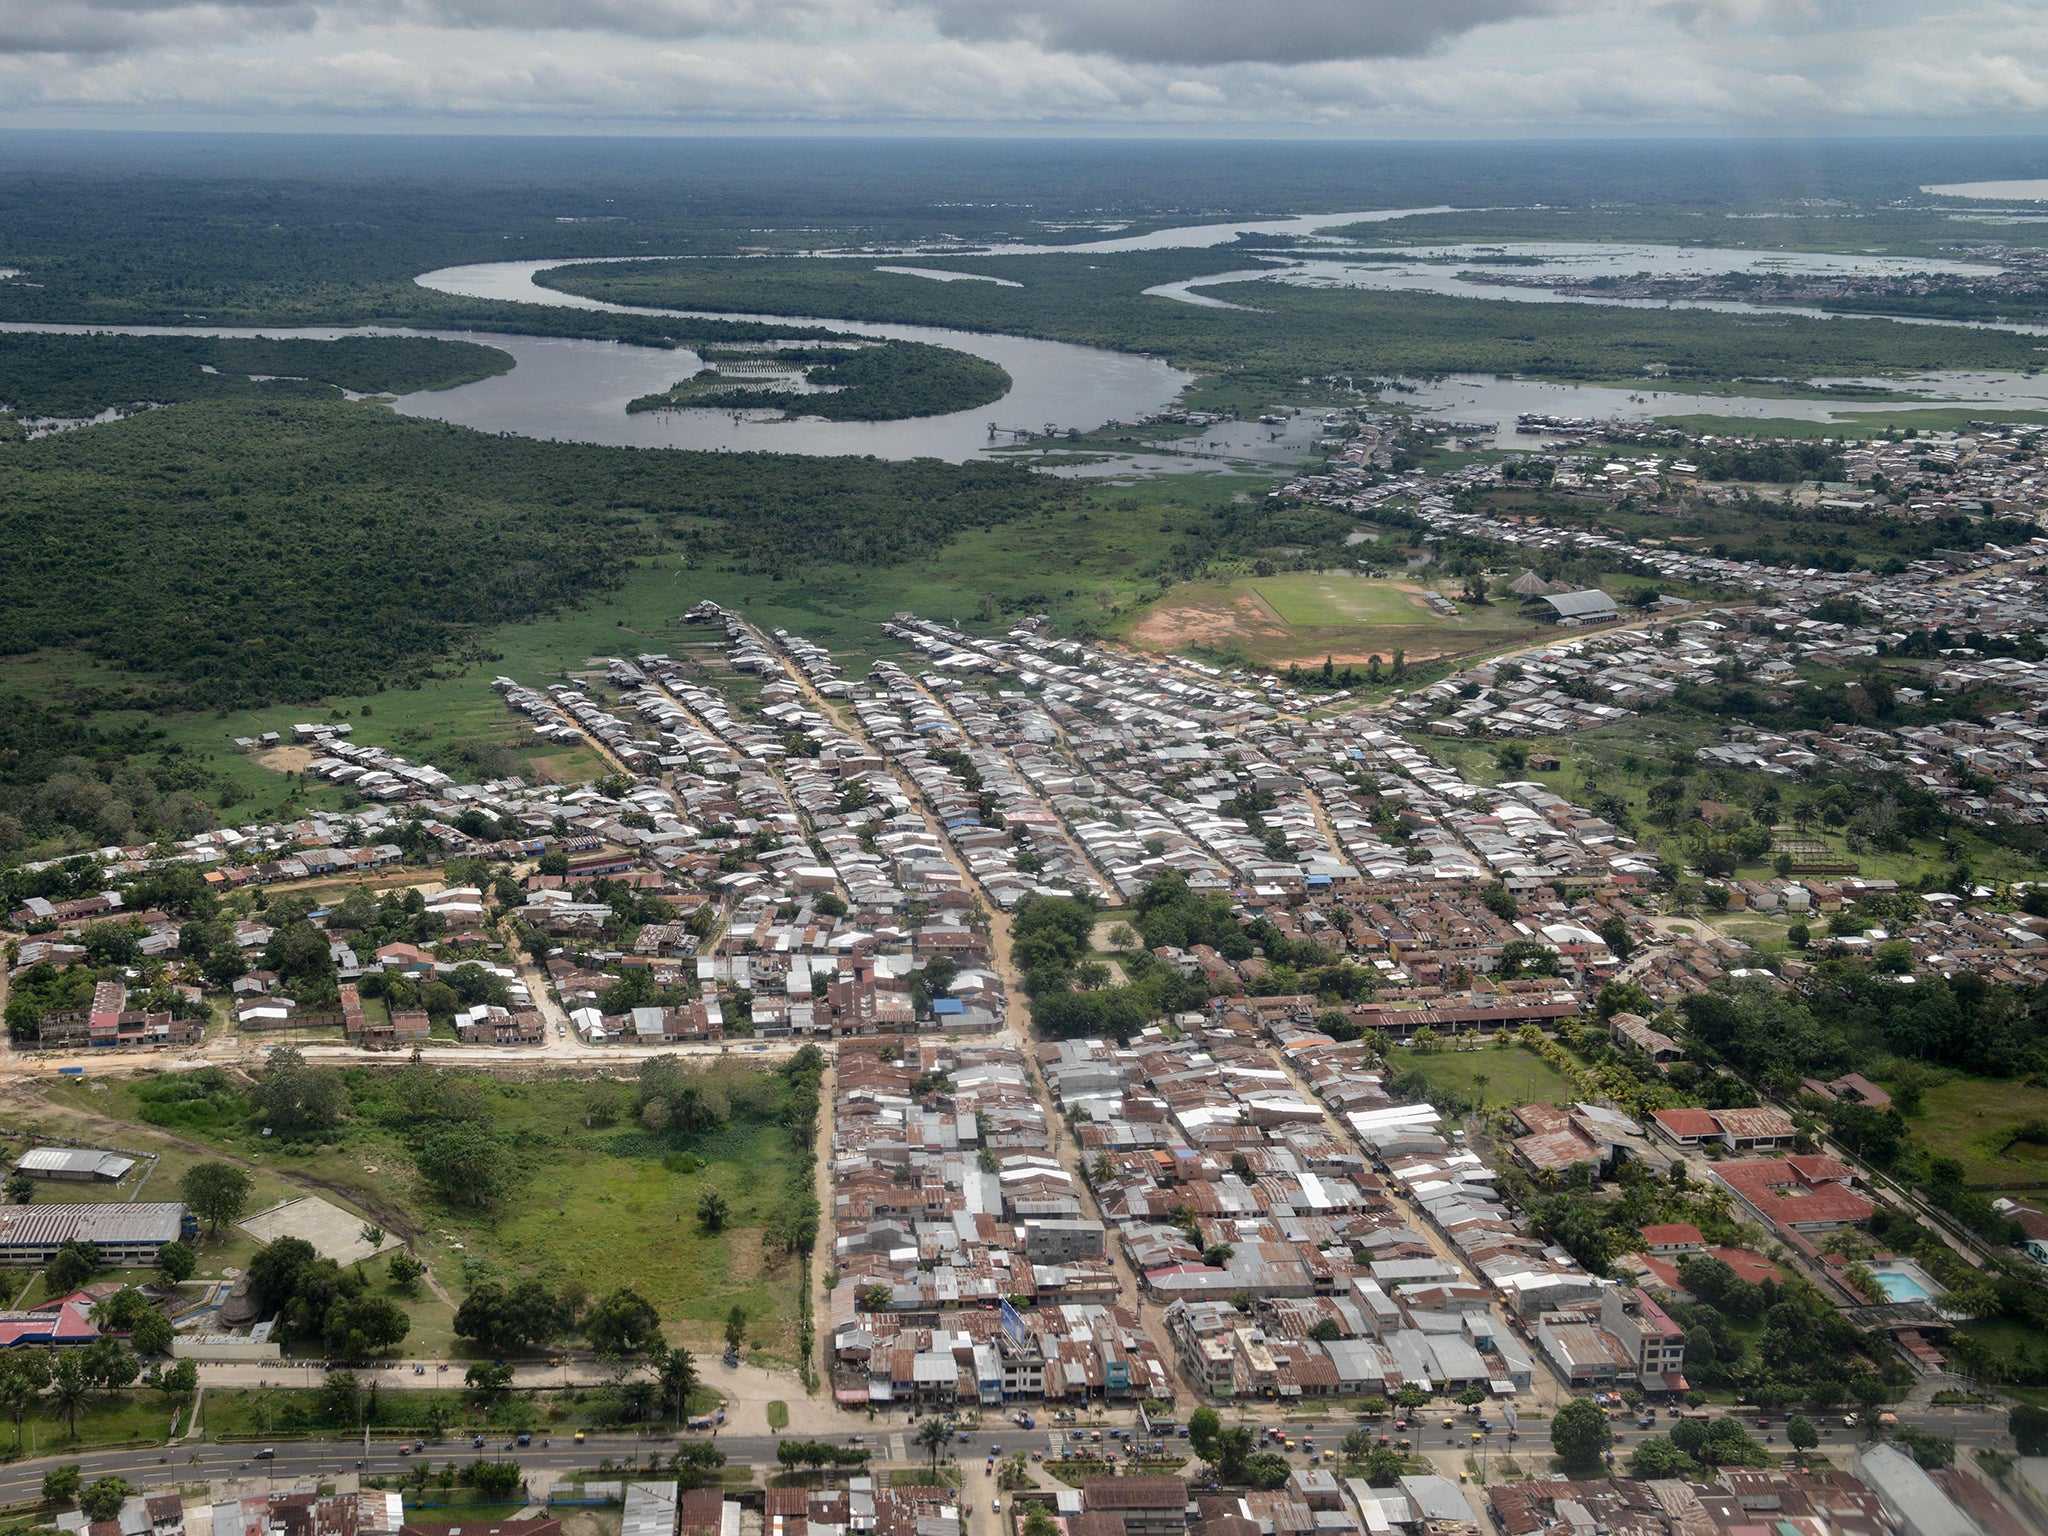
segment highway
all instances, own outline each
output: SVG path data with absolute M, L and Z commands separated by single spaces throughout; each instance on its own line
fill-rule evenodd
M 0 1471 L 0 1504 L 39 1498 L 43 1473 L 51 1467 L 76 1462 L 86 1482 L 111 1472 L 140 1488 L 205 1479 L 266 1479 L 279 1491 L 301 1482 L 357 1471 L 364 1444 L 360 1437 L 273 1441 L 274 1459 L 257 1459 L 258 1444 L 187 1443 L 44 1457 L 15 1463 Z M 663 1430 L 646 1434 L 591 1434 L 579 1445 L 570 1432 L 537 1436 L 529 1448 L 515 1447 L 504 1434 L 488 1437 L 480 1451 L 469 1436 L 432 1441 L 418 1458 L 399 1455 L 401 1440 L 372 1438 L 366 1473 L 401 1478 L 422 1460 L 434 1467 L 478 1459 L 517 1460 L 536 1481 L 552 1481 L 571 1471 L 668 1455 L 677 1445 L 706 1438 Z M 1975 1407 L 1907 1410 L 1899 1417 L 1926 1431 L 1955 1439 L 1960 1457 L 1979 1446 L 2007 1444 L 2005 1410 Z M 1074 1431 L 1043 1424 L 1032 1432 L 1004 1424 L 956 1434 L 951 1451 L 966 1468 L 981 1462 L 999 1447 L 1005 1455 L 1069 1444 Z M 827 1435 L 789 1435 L 793 1439 L 817 1438 L 869 1447 L 878 1464 L 914 1466 L 926 1460 L 915 1440 L 916 1424 L 899 1418 Z M 1453 1430 L 1443 1429 L 1441 1408 L 1434 1404 L 1405 1434 L 1452 1477 L 1476 1448 L 1470 1440 L 1472 1421 L 1458 1414 Z M 730 1462 L 775 1467 L 778 1435 L 715 1436 Z M 1834 1416 L 1810 1415 L 1823 1436 L 1820 1451 L 1844 1462 L 1863 1437 Z M 1323 1451 L 1334 1451 L 1356 1421 L 1334 1418 L 1319 1425 L 1297 1421 L 1271 1427 L 1313 1437 Z M 1617 1419 L 1616 1463 L 1645 1438 L 1668 1433 L 1672 1421 L 1660 1416 L 1654 1430 L 1638 1430 L 1630 1419 Z M 1531 1425 L 1516 1449 L 1539 1460 L 1548 1456 L 1548 1423 Z M 1787 1452 L 1782 1413 L 1767 1432 L 1745 1419 L 1751 1435 L 1771 1434 L 1771 1451 Z M 1486 1446 L 1495 1456 L 1510 1448 L 1497 1428 Z M 1101 1446 L 1123 1448 L 1104 1426 Z M 1383 1420 L 1374 1432 L 1400 1433 Z M 1092 1448 L 1097 1429 L 1081 1430 Z M 1238 1417 L 1226 1408 L 1226 1424 Z

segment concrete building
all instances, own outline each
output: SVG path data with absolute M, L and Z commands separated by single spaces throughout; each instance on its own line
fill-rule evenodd
M 1044 1219 L 1023 1222 L 1024 1246 L 1026 1257 L 1035 1264 L 1061 1264 L 1082 1260 L 1103 1258 L 1105 1251 L 1105 1227 L 1101 1221 Z

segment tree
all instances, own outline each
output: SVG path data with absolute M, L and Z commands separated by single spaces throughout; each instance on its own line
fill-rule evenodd
M 416 1292 L 420 1281 L 426 1272 L 426 1265 L 408 1249 L 399 1249 L 392 1254 L 387 1266 L 387 1277 L 392 1287 L 401 1294 L 410 1295 Z
M 174 1336 L 174 1331 L 169 1321 L 162 1313 L 149 1309 L 136 1318 L 129 1329 L 129 1343 L 139 1356 L 155 1356 L 169 1353 Z
M 81 1374 L 89 1385 L 114 1390 L 131 1384 L 140 1373 L 140 1362 L 135 1353 L 117 1338 L 102 1336 L 77 1353 Z
M 465 1372 L 464 1381 L 473 1401 L 481 1405 L 498 1400 L 508 1394 L 513 1377 L 513 1367 L 508 1364 L 479 1361 L 470 1365 Z
M 744 1342 L 747 1319 L 746 1309 L 741 1305 L 736 1303 L 730 1309 L 726 1322 L 724 1334 L 729 1352 L 737 1352 Z
M 1594 1467 L 1612 1446 L 1613 1432 L 1606 1414 L 1588 1398 L 1574 1398 L 1563 1405 L 1552 1419 L 1551 1436 L 1553 1450 L 1568 1467 L 1582 1469 Z
M 523 1477 L 519 1463 L 515 1461 L 489 1461 L 474 1463 L 470 1470 L 472 1486 L 481 1494 L 497 1499 L 503 1499 L 521 1486 Z
M 445 1204 L 487 1212 L 496 1209 L 510 1189 L 506 1150 L 488 1128 L 471 1121 L 446 1126 L 432 1134 L 418 1150 L 414 1161 L 422 1177 Z
M 729 1216 L 729 1205 L 724 1195 L 715 1190 L 705 1190 L 700 1196 L 697 1209 L 697 1221 L 708 1234 L 721 1232 Z
M 1697 1476 L 1698 1468 L 1692 1457 L 1668 1437 L 1654 1436 L 1640 1443 L 1629 1455 L 1629 1469 L 1632 1476 L 1642 1479 L 1682 1479 Z
M 2010 1411 L 2009 1428 L 2021 1456 L 2048 1456 L 2048 1409 L 2031 1404 L 2018 1404 Z
M 5 1411 L 14 1424 L 17 1452 L 21 1447 L 23 1421 L 27 1412 L 51 1381 L 52 1357 L 48 1350 L 18 1349 L 0 1357 L 0 1409 Z
M 190 1398 L 196 1391 L 198 1386 L 197 1363 L 188 1358 L 179 1360 L 157 1374 L 156 1383 L 159 1390 L 174 1400 L 182 1401 Z
M 592 1346 L 601 1353 L 623 1355 L 637 1353 L 659 1338 L 659 1317 L 652 1305 L 629 1289 L 621 1288 L 610 1293 L 594 1307 L 584 1321 L 584 1331 Z
M 569 1329 L 573 1318 L 568 1303 L 539 1280 L 529 1278 L 510 1288 L 495 1280 L 478 1281 L 458 1308 L 453 1326 L 458 1335 L 474 1340 L 494 1352 L 520 1351 L 540 1347 Z
M 380 1225 L 372 1221 L 363 1223 L 359 1230 L 358 1235 L 361 1241 L 373 1250 L 380 1249 L 385 1241 L 385 1231 Z
M 353 1359 L 387 1351 L 404 1340 L 411 1323 L 406 1313 L 386 1297 L 363 1294 L 343 1297 L 334 1302 L 325 1316 L 324 1335 L 328 1345 L 344 1358 Z
M 697 1385 L 698 1377 L 693 1356 L 687 1349 L 677 1346 L 667 1349 L 661 1357 L 659 1369 L 659 1383 L 663 1405 L 673 1416 L 679 1428 L 687 1415 L 691 1396 Z
M 319 1259 L 316 1250 L 304 1239 L 288 1236 L 275 1239 L 257 1250 L 251 1259 L 248 1269 L 250 1287 L 260 1309 L 266 1312 L 275 1311 L 291 1300 L 296 1291 L 301 1274 Z
M 165 1283 L 173 1285 L 181 1284 L 191 1276 L 196 1267 L 196 1257 L 188 1246 L 178 1240 L 160 1246 L 157 1256 L 157 1269 Z
M 76 1433 L 76 1415 L 89 1399 L 91 1386 L 81 1365 L 80 1352 L 59 1354 L 53 1367 L 50 1391 L 51 1408 L 65 1419 L 75 1439 Z
M 1188 1419 L 1189 1442 L 1195 1454 L 1213 1467 L 1219 1461 L 1222 1426 L 1220 1416 L 1214 1409 L 1205 1407 L 1193 1411 Z
M 68 1504 L 78 1493 L 82 1484 L 81 1469 L 76 1463 L 53 1468 L 43 1476 L 42 1493 L 45 1502 L 53 1505 Z
M 294 1046 L 274 1050 L 250 1090 L 250 1097 L 267 1122 L 280 1134 L 291 1138 L 328 1130 L 340 1124 L 348 1107 L 348 1092 L 340 1073 L 335 1068 L 311 1066 Z M 324 934 L 319 935 L 324 955 L 326 941 Z
M 4 1187 L 6 1196 L 17 1204 L 31 1204 L 34 1192 L 34 1180 L 26 1173 L 16 1170 L 7 1176 Z
M 180 1192 L 196 1217 L 207 1223 L 210 1232 L 216 1236 L 227 1226 L 238 1220 L 244 1212 L 253 1189 L 253 1176 L 244 1168 L 218 1161 L 196 1163 L 180 1179 Z
M 1406 1461 L 1402 1454 L 1390 1447 L 1374 1446 L 1365 1459 L 1364 1475 L 1368 1485 L 1376 1487 L 1393 1487 L 1407 1471 Z
M 97 1479 L 78 1495 L 78 1504 L 81 1512 L 94 1522 L 110 1521 L 118 1518 L 123 1504 L 134 1490 L 126 1480 L 118 1475 L 108 1474 Z
M 1812 1422 L 1802 1416 L 1796 1416 L 1789 1420 L 1786 1430 L 1787 1440 L 1794 1448 L 1803 1451 L 1809 1451 L 1818 1446 L 1820 1439 L 1818 1431 Z
M 102 1267 L 97 1245 L 67 1238 L 46 1269 L 46 1280 L 52 1294 L 59 1295 L 69 1292 L 88 1282 Z
M 1253 1431 L 1249 1425 L 1234 1425 L 1221 1431 L 1217 1443 L 1217 1474 L 1220 1481 L 1230 1483 L 1243 1482 L 1247 1475 L 1255 1444 Z
M 950 1421 L 936 1417 L 926 1419 L 919 1427 L 915 1442 L 927 1453 L 931 1467 L 936 1472 L 940 1453 L 952 1442 L 953 1432 Z

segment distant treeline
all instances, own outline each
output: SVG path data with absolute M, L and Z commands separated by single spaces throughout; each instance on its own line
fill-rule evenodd
M 361 394 L 400 394 L 451 387 L 510 371 L 514 360 L 502 350 L 472 343 L 413 337 L 346 337 L 330 341 L 235 338 L 14 333 L 0 335 L 0 408 L 28 417 L 90 417 L 107 408 L 145 403 L 166 404 L 215 396 L 286 391 L 294 384 L 312 385 L 322 394 L 338 388 Z
M 802 370 L 807 383 L 831 392 L 805 393 L 764 385 L 730 384 L 702 376 L 685 381 L 667 392 L 639 397 L 628 403 L 629 413 L 675 408 L 774 409 L 791 416 L 812 416 L 832 421 L 886 421 L 945 414 L 992 404 L 1009 392 L 1012 377 L 1000 365 L 976 355 L 926 343 L 892 340 L 833 355 Z

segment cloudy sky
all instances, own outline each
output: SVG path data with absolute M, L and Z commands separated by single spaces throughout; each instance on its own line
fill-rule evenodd
M 0 121 L 24 125 L 691 130 L 772 129 L 1474 137 L 1531 134 L 2039 131 L 2048 124 L 2048 7 L 2039 0 L 0 0 Z

